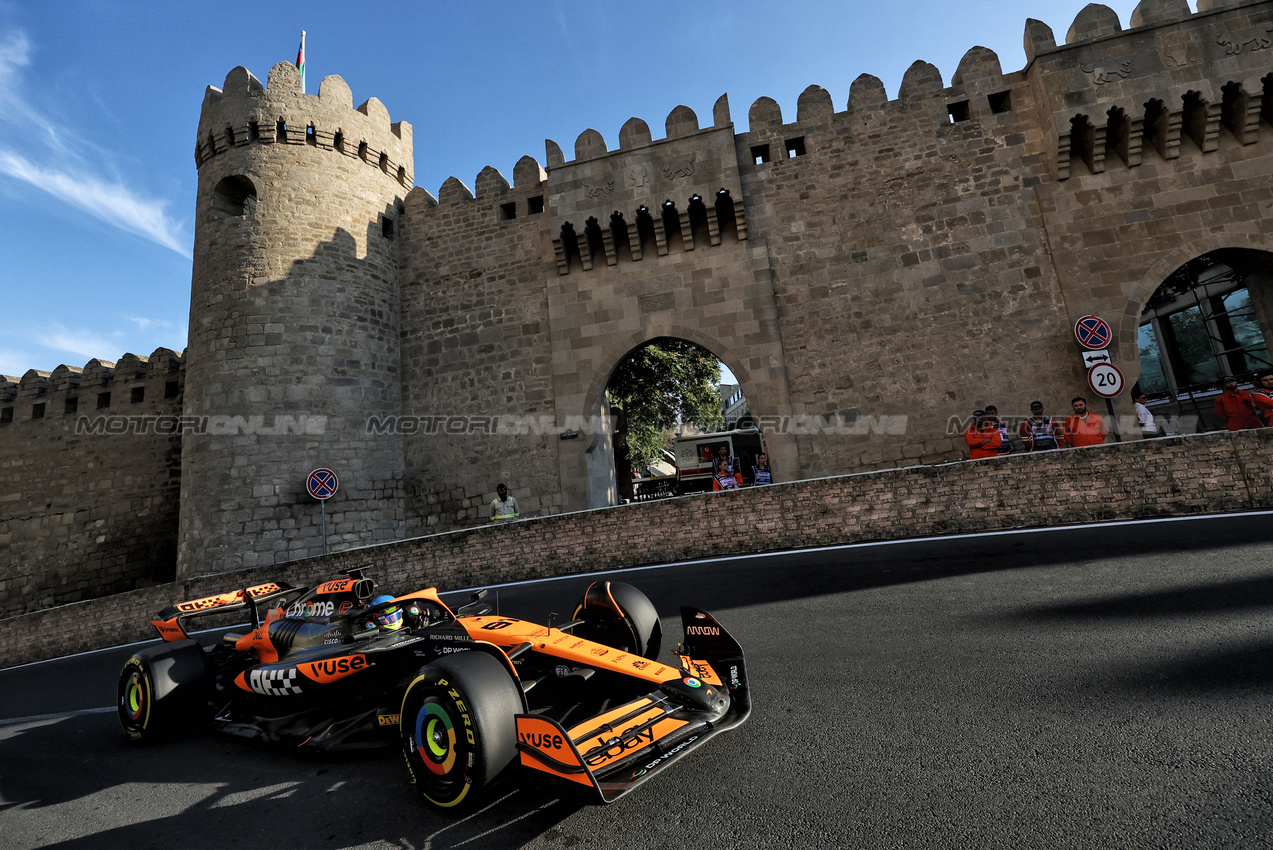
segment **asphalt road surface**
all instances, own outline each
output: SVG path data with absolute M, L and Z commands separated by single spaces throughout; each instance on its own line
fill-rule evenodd
M 629 796 L 608 807 L 588 804 L 535 776 L 495 789 L 486 807 L 460 821 L 434 813 L 415 796 L 397 753 L 322 761 L 207 736 L 143 749 L 126 744 L 113 711 L 115 680 L 128 648 L 0 671 L 0 847 L 136 848 L 571 848 L 576 847 L 901 848 L 1240 848 L 1273 847 L 1273 516 L 1264 514 L 947 539 L 753 557 L 629 572 L 623 577 L 645 590 L 664 615 L 665 650 L 679 638 L 678 604 L 695 604 L 715 613 L 746 649 L 755 710 L 744 727 L 716 738 Z M 530 619 L 568 610 L 586 578 L 502 588 L 501 611 Z

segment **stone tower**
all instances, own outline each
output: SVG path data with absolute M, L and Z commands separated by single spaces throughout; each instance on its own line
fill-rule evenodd
M 391 124 L 387 109 L 374 97 L 354 110 L 349 86 L 337 75 L 322 80 L 318 96 L 303 93 L 298 70 L 284 62 L 271 69 L 266 87 L 241 66 L 230 72 L 221 91 L 209 86 L 202 106 L 195 157 L 199 172 L 185 400 L 178 576 L 183 577 L 293 560 L 322 553 L 324 532 L 318 503 L 305 490 L 309 471 L 328 467 L 340 475 L 340 491 L 326 503 L 326 537 L 331 546 L 342 549 L 403 536 L 402 438 L 368 432 L 367 418 L 398 415 L 401 407 L 398 235 L 403 199 L 412 182 L 412 128 L 405 121 Z

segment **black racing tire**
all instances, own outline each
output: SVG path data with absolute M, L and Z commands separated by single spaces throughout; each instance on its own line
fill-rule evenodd
M 574 635 L 651 659 L 657 658 L 661 645 L 661 626 L 657 610 L 643 592 L 626 583 L 602 581 L 591 584 L 575 608 L 572 619 L 584 621 L 572 630 Z
M 516 715 L 523 711 L 522 693 L 503 664 L 481 650 L 471 650 L 433 661 L 422 668 L 405 692 L 400 711 L 400 737 L 407 766 L 418 791 L 429 804 L 451 812 L 467 809 L 517 756 Z
M 124 664 L 119 678 L 117 699 L 118 715 L 124 733 L 134 742 L 147 743 L 197 731 L 205 725 L 211 680 L 207 655 L 194 640 L 184 640 L 141 649 Z

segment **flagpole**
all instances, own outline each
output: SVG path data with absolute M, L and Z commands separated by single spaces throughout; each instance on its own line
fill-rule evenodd
M 302 93 L 305 93 L 305 73 L 306 67 L 305 51 L 306 31 L 302 29 L 300 46 L 296 62 L 296 66 L 300 72 L 302 88 Z

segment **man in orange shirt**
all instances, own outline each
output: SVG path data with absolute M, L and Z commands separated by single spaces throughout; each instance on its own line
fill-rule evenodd
M 1256 412 L 1263 421 L 1266 427 L 1273 427 L 1273 372 L 1263 372 L 1256 375 L 1254 381 L 1254 387 L 1250 394 L 1255 406 Z
M 1225 376 L 1222 381 L 1223 392 L 1214 401 L 1215 416 L 1231 431 L 1264 427 L 1256 414 L 1255 402 L 1248 392 L 1238 389 L 1238 382 L 1234 376 Z
M 1102 444 L 1105 442 L 1106 428 L 1104 421 L 1099 415 L 1089 412 L 1086 406 L 1086 398 L 1077 397 L 1072 400 L 1074 414 L 1067 418 L 1063 425 L 1063 437 L 1066 444 L 1071 447 L 1079 447 Z
M 984 410 L 977 410 L 973 412 L 974 422 L 964 433 L 965 442 L 969 445 L 971 459 L 978 459 L 996 457 L 1000 456 L 1000 449 L 1002 438 L 997 423 L 990 420 Z

